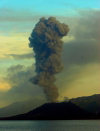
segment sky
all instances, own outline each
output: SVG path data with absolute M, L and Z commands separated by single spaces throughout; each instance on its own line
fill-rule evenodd
M 32 49 L 28 47 L 29 41 L 28 39 L 35 25 L 41 17 L 48 17 L 52 16 L 56 17 L 59 21 L 68 25 L 70 29 L 68 36 L 63 38 L 64 43 L 63 56 L 64 69 L 61 73 L 57 75 L 57 81 L 59 92 L 59 100 L 63 100 L 65 96 L 70 98 L 82 96 L 87 96 L 95 94 L 100 94 L 99 85 L 100 87 L 100 69 L 99 71 L 100 65 L 100 43 L 99 38 L 100 32 L 99 28 L 100 24 L 100 0 L 69 0 L 71 1 L 65 0 L 35 0 L 37 1 L 31 0 L 0 0 L 0 107 L 2 107 L 17 101 L 25 101 L 31 99 L 35 100 L 43 98 L 43 101 L 45 101 L 45 97 L 41 88 L 36 86 L 32 84 L 29 80 L 35 74 L 34 69 L 35 71 L 35 62 L 34 55 Z

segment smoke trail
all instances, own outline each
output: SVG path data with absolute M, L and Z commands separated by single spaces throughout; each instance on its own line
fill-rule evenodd
M 48 101 L 52 101 L 53 102 L 57 100 L 58 96 L 58 91 L 56 85 L 54 84 L 56 80 L 55 78 L 55 74 L 60 72 L 62 70 L 63 66 L 61 59 L 62 48 L 63 44 L 62 40 L 61 40 L 63 36 L 67 35 L 69 29 L 67 25 L 63 24 L 56 20 L 56 18 L 52 17 L 51 17 L 47 19 L 43 18 L 41 18 L 39 22 L 36 25 L 32 33 L 30 38 L 29 39 L 30 43 L 29 46 L 32 47 L 35 53 L 36 65 L 36 71 L 37 75 L 33 78 L 32 77 L 32 81 L 35 85 L 36 84 L 44 88 L 43 89 L 43 90 L 46 96 Z

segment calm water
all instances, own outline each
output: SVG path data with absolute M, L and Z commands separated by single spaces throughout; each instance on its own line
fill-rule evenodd
M 63 121 L 0 121 L 0 131 L 100 131 L 100 121 L 98 120 L 67 120 Z

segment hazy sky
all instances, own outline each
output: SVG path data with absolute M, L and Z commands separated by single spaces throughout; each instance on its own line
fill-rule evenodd
M 100 24 L 100 4 L 99 0 L 69 0 L 71 1 L 65 0 L 7 0 L 0 0 L 0 106 L 3 106 L 13 102 L 18 101 L 25 100 L 33 98 L 35 100 L 44 97 L 42 90 L 38 87 L 36 87 L 30 83 L 29 79 L 34 75 L 34 63 L 35 61 L 31 51 L 33 50 L 28 47 L 28 42 L 29 44 L 28 38 L 33 29 L 35 24 L 38 22 L 39 18 L 43 16 L 47 17 L 51 16 L 55 16 L 59 21 L 69 25 L 70 31 L 67 37 L 63 38 L 64 44 L 63 56 L 64 66 L 64 70 L 57 76 L 58 78 L 57 84 L 59 85 L 59 92 L 60 94 L 59 99 L 63 99 L 64 96 L 68 96 L 69 98 L 81 96 L 85 96 L 95 94 L 99 94 L 100 92 L 99 85 L 100 87 L 100 53 L 99 55 L 100 49 L 100 43 L 99 38 L 100 32 L 99 28 Z

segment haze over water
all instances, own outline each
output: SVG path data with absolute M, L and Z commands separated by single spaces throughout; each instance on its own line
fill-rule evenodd
M 58 120 L 56 121 L 0 121 L 0 131 L 100 131 L 100 120 Z

